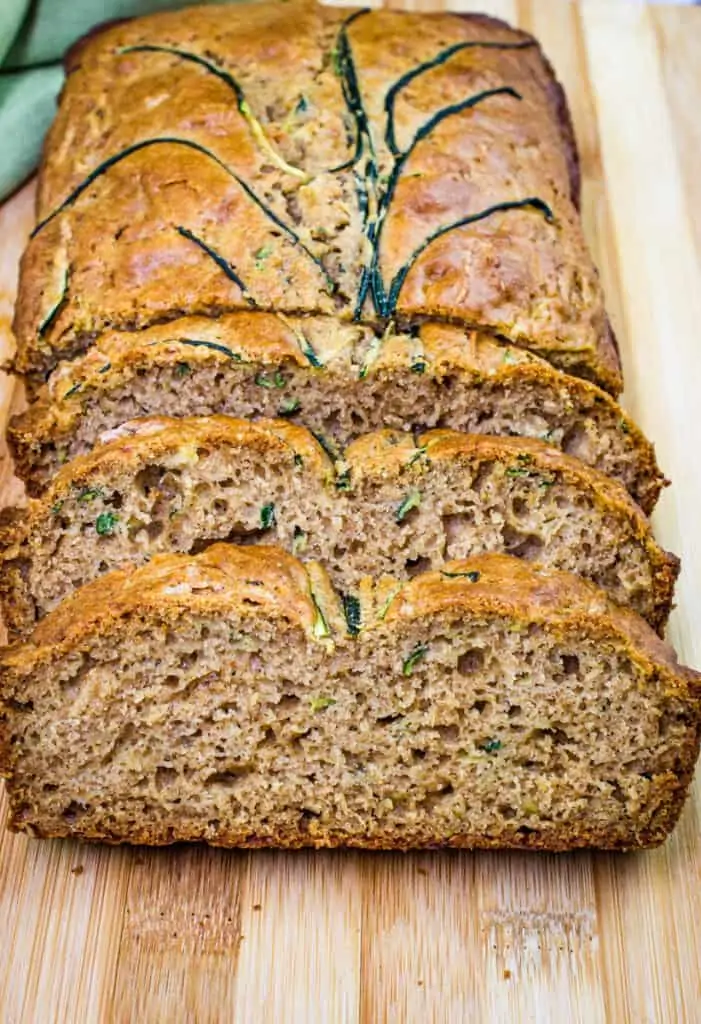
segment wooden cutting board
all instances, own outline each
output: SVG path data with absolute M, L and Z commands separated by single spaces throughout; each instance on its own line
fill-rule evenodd
M 679 827 L 665 848 L 642 855 L 417 854 L 226 852 L 198 848 L 106 849 L 0 834 L 0 1023 L 219 1022 L 289 1024 L 445 1024 L 513 1022 L 675 1024 L 701 1021 L 701 787 L 698 780 Z M 624 402 L 658 446 L 660 461 L 675 485 L 663 497 L 655 520 L 660 540 L 683 557 L 683 568 L 670 635 L 685 661 L 701 668 L 700 595 L 701 429 L 701 9 L 647 7 L 622 1 L 482 0 L 450 7 L 488 10 L 538 34 L 568 91 L 582 152 L 586 228 L 607 288 L 608 303 L 622 346 L 627 384 Z M 12 345 L 9 327 L 18 258 L 32 221 L 32 185 L 0 210 L 0 331 L 5 349 Z M 18 493 L 6 457 L 0 465 L 0 501 L 14 501 Z M 12 395 L 6 379 L 0 385 L 0 413 L 6 418 Z

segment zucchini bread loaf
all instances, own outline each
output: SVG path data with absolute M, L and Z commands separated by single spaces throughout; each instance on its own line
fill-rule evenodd
M 443 570 L 363 589 L 347 626 L 323 569 L 303 565 L 277 548 L 216 545 L 197 556 L 159 555 L 146 567 L 109 574 L 65 601 L 38 626 L 29 643 L 6 652 L 1 667 L 0 767 L 7 779 L 13 827 L 38 835 L 155 843 L 199 839 L 220 845 L 495 846 L 521 846 L 555 850 L 588 845 L 623 849 L 657 844 L 667 835 L 679 813 L 699 749 L 700 676 L 679 666 L 672 652 L 636 614 L 613 607 L 599 590 L 575 577 L 496 554 L 447 564 Z
M 283 421 L 205 418 L 136 420 L 123 425 L 109 442 L 65 465 L 43 497 L 17 512 L 1 534 L 0 594 L 5 620 L 12 632 L 25 632 L 71 590 L 100 574 L 129 563 L 142 564 L 163 551 L 193 552 L 216 539 L 279 544 L 304 559 L 322 560 L 334 583 L 345 593 L 356 593 L 362 576 L 390 574 L 400 579 L 453 558 L 493 551 L 505 552 L 591 578 L 621 604 L 631 606 L 660 631 L 669 613 L 679 563 L 655 543 L 647 520 L 620 484 L 535 439 L 465 435 L 444 429 L 417 436 L 388 430 L 358 438 L 335 464 L 308 430 Z
M 652 446 L 616 402 L 622 383 L 618 351 L 579 219 L 579 161 L 566 101 L 535 39 L 489 17 L 342 9 L 293 0 L 191 9 L 113 24 L 74 47 L 40 172 L 36 227 L 23 257 L 14 325 L 18 343 L 12 369 L 23 375 L 30 406 L 10 424 L 9 441 L 30 505 L 4 514 L 0 530 L 0 604 L 14 644 L 0 655 L 0 771 L 7 776 L 13 827 L 44 835 L 155 843 L 200 839 L 226 845 L 490 846 L 635 848 L 661 842 L 678 817 L 699 750 L 699 680 L 661 640 L 679 566 L 654 540 L 647 520 L 665 483 Z

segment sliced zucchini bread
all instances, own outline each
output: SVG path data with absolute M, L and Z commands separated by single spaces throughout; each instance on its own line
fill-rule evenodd
M 193 316 L 138 332 L 113 332 L 103 335 L 84 356 L 57 368 L 30 408 L 12 422 L 9 433 L 18 471 L 32 494 L 37 494 L 64 461 L 89 450 L 101 433 L 137 416 L 154 415 L 184 416 L 223 413 L 235 416 L 285 416 L 344 446 L 362 433 L 383 427 L 427 429 L 438 426 L 484 434 L 520 435 L 540 438 L 621 481 L 649 514 L 665 481 L 657 465 L 652 445 L 609 395 L 586 380 L 562 373 L 535 356 L 465 329 L 425 324 L 413 334 L 375 335 L 371 329 L 328 318 L 289 319 L 273 315 L 239 313 L 215 319 Z
M 159 555 L 148 566 L 111 573 L 70 597 L 38 626 L 30 642 L 5 652 L 0 669 L 0 770 L 6 776 L 13 828 L 39 835 L 159 844 L 191 839 L 229 846 L 516 846 L 557 850 L 586 846 L 633 848 L 661 843 L 677 821 L 698 755 L 701 706 L 701 682 L 636 614 L 611 605 L 602 592 L 576 577 L 495 554 L 453 563 L 405 582 L 364 583 L 354 617 L 355 637 L 348 635 L 338 599 L 319 565 L 305 566 L 278 548 L 215 545 L 197 556 Z
M 157 418 L 132 421 L 115 431 L 111 440 L 64 466 L 43 496 L 16 512 L 0 536 L 3 546 L 0 591 L 5 619 L 13 633 L 25 632 L 71 590 L 118 566 L 143 563 L 163 551 L 195 552 L 213 540 L 276 543 L 305 559 L 321 559 L 341 591 L 355 593 L 362 576 L 390 574 L 400 579 L 453 558 L 497 550 L 577 573 L 596 581 L 615 601 L 632 607 L 660 631 L 669 615 L 678 562 L 655 543 L 647 520 L 620 484 L 536 439 L 466 435 L 451 430 L 434 430 L 419 436 L 385 429 L 354 441 L 335 465 L 310 431 L 285 421 L 246 421 L 223 417 L 179 419 Z

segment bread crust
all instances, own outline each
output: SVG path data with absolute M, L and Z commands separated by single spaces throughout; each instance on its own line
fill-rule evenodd
M 96 580 L 72 594 L 37 625 L 28 644 L 9 646 L 1 663 L 25 673 L 33 671 L 42 659 L 54 660 L 75 644 L 81 645 L 89 638 L 105 635 L 120 622 L 128 622 L 132 615 L 142 621 L 152 614 L 164 621 L 175 622 L 183 612 L 194 609 L 225 612 L 253 606 L 264 609 L 270 616 L 296 624 L 312 639 L 318 613 L 312 594 L 309 574 L 301 562 L 279 548 L 270 546 L 251 547 L 216 543 L 197 556 L 166 555 L 157 557 L 140 570 L 131 568 L 116 571 Z
M 561 850 L 580 847 L 627 848 L 659 844 L 673 826 L 680 811 L 698 753 L 701 718 L 701 674 L 680 666 L 673 651 L 638 617 L 611 604 L 598 589 L 572 575 L 530 567 L 508 556 L 489 555 L 451 563 L 443 571 L 427 573 L 394 588 L 394 595 L 381 611 L 371 584 L 365 589 L 362 639 L 372 639 L 375 632 L 399 637 L 414 622 L 503 619 L 523 627 L 542 626 L 551 637 L 571 643 L 588 637 L 621 651 L 640 668 L 649 686 L 683 705 L 688 733 L 678 771 L 662 773 L 656 780 L 657 809 L 635 835 L 628 826 L 617 834 L 609 828 L 599 832 L 554 824 L 534 834 L 519 832 L 496 837 L 454 834 L 447 843 L 437 844 L 429 826 L 407 830 L 400 838 L 340 834 L 321 825 L 312 832 L 291 831 L 263 838 L 248 834 L 210 834 L 204 822 L 201 829 L 135 827 L 126 834 L 69 823 L 38 833 L 26 813 L 24 785 L 15 780 L 17 752 L 9 745 L 13 702 L 22 698 L 26 678 L 42 666 L 55 664 L 71 651 L 89 651 L 91 641 L 101 636 L 128 642 L 130 633 L 153 624 L 175 626 L 184 613 L 224 616 L 234 611 L 295 624 L 312 644 L 357 643 L 342 636 L 339 619 L 327 614 L 331 636 L 318 637 L 319 610 L 333 604 L 333 594 L 319 566 L 309 573 L 294 558 L 275 548 L 240 548 L 217 544 L 198 556 L 161 556 L 140 569 L 114 573 L 89 585 L 42 621 L 29 643 L 6 650 L 0 665 L 0 769 L 7 779 L 12 811 L 11 827 L 44 835 L 69 835 L 110 842 L 168 843 L 183 840 L 208 840 L 224 846 L 356 846 L 369 848 L 464 847 L 519 847 Z
M 62 358 L 73 358 L 109 328 L 140 329 L 183 312 L 213 315 L 244 308 L 361 318 L 377 325 L 397 317 L 409 325 L 429 317 L 493 331 L 618 394 L 622 386 L 620 363 L 605 314 L 599 279 L 586 249 L 578 217 L 579 163 L 566 101 L 551 66 L 534 39 L 501 23 L 474 16 L 339 11 L 298 0 L 285 6 L 266 4 L 215 12 L 202 8 L 119 23 L 88 39 L 68 62 L 69 75 L 57 119 L 47 141 L 38 197 L 39 227 L 24 255 L 15 323 L 19 347 L 14 368 L 39 380 Z M 377 245 L 382 296 L 374 285 L 363 300 L 365 215 L 356 203 L 342 119 L 348 114 L 338 79 L 347 75 L 343 54 L 336 75 L 326 56 L 346 47 L 377 146 L 375 184 L 380 204 L 388 181 Z M 271 166 L 296 205 L 292 215 L 266 186 Z M 270 232 L 270 215 L 289 229 L 284 246 Z M 279 67 L 290 67 L 284 96 L 274 88 Z M 232 211 L 245 230 L 220 234 Z M 286 109 L 296 90 L 305 101 L 302 115 Z M 391 111 L 380 102 L 400 82 Z M 413 73 L 428 58 L 438 61 L 415 80 Z M 266 252 L 266 274 L 260 274 L 256 252 Z M 436 218 L 434 193 L 440 189 L 442 214 Z M 71 197 L 95 171 L 95 184 Z M 201 113 L 194 128 L 189 115 L 194 103 Z M 465 213 L 478 219 L 461 226 Z M 474 94 L 475 106 L 462 106 Z
M 313 376 L 322 374 L 333 381 L 340 395 L 349 396 L 351 388 L 364 387 L 379 378 L 391 382 L 419 362 L 423 373 L 439 383 L 456 379 L 467 390 L 480 388 L 483 384 L 522 392 L 532 387 L 549 389 L 555 402 L 563 399 L 575 409 L 605 412 L 622 444 L 635 453 L 636 479 L 630 491 L 648 515 L 666 482 L 657 465 L 653 448 L 630 418 L 608 394 L 586 380 L 563 373 L 530 353 L 498 343 L 486 336 L 447 326 L 423 323 L 415 340 L 407 335 L 387 335 L 380 343 L 366 326 L 342 325 L 328 318 L 281 318 L 275 315 L 240 313 L 221 316 L 216 322 L 205 317 L 187 317 L 138 332 L 108 332 L 82 357 L 60 366 L 38 393 L 27 411 L 12 419 L 8 433 L 18 473 L 32 494 L 40 493 L 44 482 L 36 466 L 45 451 L 70 445 L 92 400 L 138 381 L 139 376 L 161 367 L 175 368 L 185 362 L 191 369 L 213 365 L 232 366 L 232 354 L 241 363 L 263 369 L 289 365 Z M 311 367 L 300 346 L 309 338 L 322 367 Z M 200 339 L 196 348 L 181 339 Z

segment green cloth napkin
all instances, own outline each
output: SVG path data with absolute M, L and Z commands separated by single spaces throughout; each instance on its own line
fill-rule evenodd
M 218 0 L 0 0 L 0 138 L 4 141 L 0 150 L 0 199 L 4 198 L 26 179 L 38 162 L 43 138 L 55 114 L 56 98 L 63 82 L 62 57 L 68 47 L 95 25 L 108 20 L 186 6 L 194 2 L 209 3 Z

